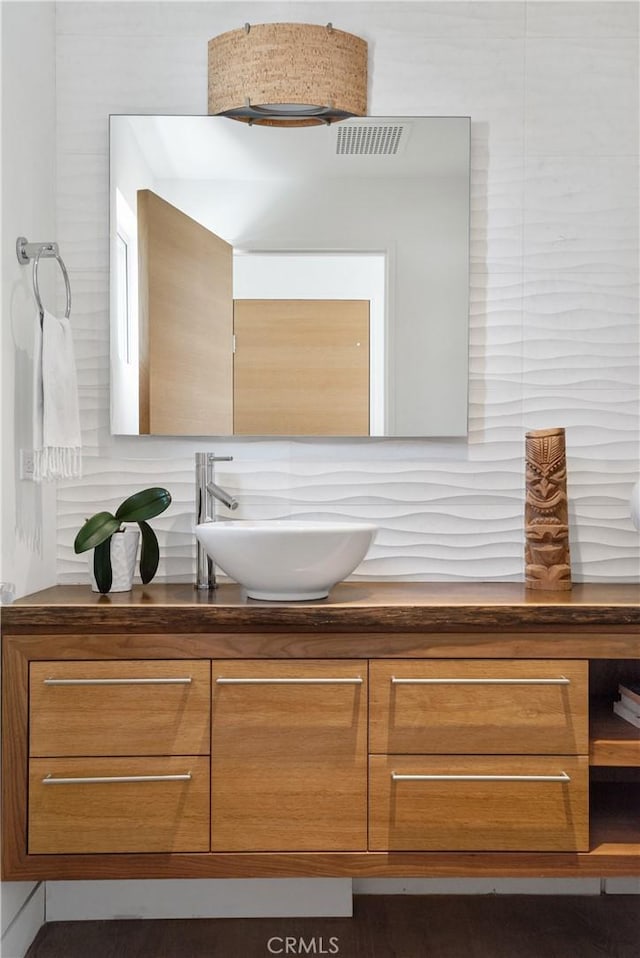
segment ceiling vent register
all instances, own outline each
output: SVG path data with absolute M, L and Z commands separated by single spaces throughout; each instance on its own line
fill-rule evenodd
M 337 127 L 336 154 L 341 155 L 397 155 L 403 143 L 403 136 L 406 128 L 401 124 L 388 125 L 354 124 Z

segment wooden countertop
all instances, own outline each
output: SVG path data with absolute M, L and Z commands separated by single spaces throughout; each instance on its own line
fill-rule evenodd
M 13 634 L 77 632 L 108 633 L 126 631 L 138 633 L 167 632 L 188 633 L 245 631 L 280 632 L 293 629 L 299 632 L 437 632 L 503 630 L 541 631 L 549 627 L 578 627 L 591 631 L 598 629 L 636 631 L 640 642 L 640 584 L 576 584 L 570 592 L 545 592 L 525 589 L 522 583 L 501 583 L 355 582 L 338 583 L 327 599 L 310 602 L 269 602 L 247 599 L 238 585 L 222 585 L 214 593 L 198 593 L 190 583 L 137 585 L 131 592 L 102 595 L 92 592 L 88 586 L 57 586 L 25 597 L 2 609 L 2 631 Z

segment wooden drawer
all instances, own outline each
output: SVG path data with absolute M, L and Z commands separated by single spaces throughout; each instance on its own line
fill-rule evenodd
M 214 661 L 212 784 L 212 850 L 217 851 L 365 851 L 367 842 L 367 699 L 366 662 L 342 660 L 308 661 Z
M 372 756 L 370 760 L 369 803 L 370 814 L 369 849 L 373 851 L 393 850 L 502 851 L 588 851 L 588 761 L 586 757 L 540 756 L 506 757 L 444 756 L 440 757 Z M 495 776 L 487 780 L 451 778 L 447 776 Z M 541 776 L 548 780 L 520 780 L 515 776 Z M 436 780 L 416 777 L 397 778 L 402 776 L 446 776 Z
M 206 660 L 165 660 L 129 661 L 78 661 L 32 662 L 30 666 L 30 756 L 167 755 L 210 754 L 210 662 Z
M 30 760 L 28 818 L 29 854 L 136 852 L 203 852 L 209 850 L 209 759 L 204 757 L 187 757 L 123 759 L 34 759 Z M 55 779 L 72 779 L 81 781 L 61 782 Z M 167 779 L 166 776 L 182 776 L 178 779 Z M 90 781 L 96 778 L 109 781 Z
M 586 754 L 588 750 L 588 662 L 572 660 L 462 660 L 374 661 L 370 662 L 370 752 L 374 754 L 394 753 L 419 754 L 524 754 Z

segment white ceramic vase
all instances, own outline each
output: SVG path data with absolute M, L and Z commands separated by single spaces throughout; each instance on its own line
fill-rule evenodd
M 111 538 L 111 560 L 113 577 L 110 592 L 117 592 L 128 591 L 132 588 L 140 535 L 138 527 L 125 526 L 124 531 L 114 533 Z M 89 566 L 92 586 L 92 590 L 96 592 L 100 591 L 97 585 L 93 571 L 94 554 L 93 549 L 89 554 Z

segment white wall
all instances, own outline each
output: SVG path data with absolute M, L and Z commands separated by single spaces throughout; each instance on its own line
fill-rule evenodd
M 20 266 L 14 249 L 18 235 L 26 236 L 29 241 L 56 239 L 55 198 L 56 133 L 55 66 L 55 5 L 47 3 L 2 3 L 2 295 L 2 580 L 13 582 L 18 596 L 55 584 L 56 515 L 56 494 L 55 485 L 39 485 L 19 480 L 19 450 L 32 448 L 32 407 L 33 335 L 37 317 L 31 282 L 31 266 Z M 57 265 L 52 261 L 43 261 L 38 275 L 44 303 L 53 305 Z
M 523 433 L 530 428 L 558 425 L 567 427 L 573 573 L 575 581 L 635 581 L 640 573 L 639 540 L 629 520 L 628 496 L 638 473 L 639 374 L 637 301 L 638 6 L 634 3 L 269 3 L 108 3 L 59 3 L 57 12 L 58 208 L 59 238 L 71 268 L 85 448 L 85 480 L 61 485 L 58 498 L 58 580 L 85 582 L 85 563 L 73 554 L 72 541 L 87 511 L 114 507 L 125 494 L 150 484 L 165 484 L 173 494 L 173 507 L 157 520 L 163 555 L 158 578 L 189 580 L 194 573 L 192 453 L 198 448 L 235 456 L 219 478 L 241 496 L 243 515 L 338 515 L 375 520 L 382 528 L 358 575 L 366 578 L 520 580 L 523 573 Z M 108 341 L 108 113 L 113 112 L 206 113 L 207 39 L 242 22 L 281 19 L 328 22 L 365 37 L 370 43 L 370 114 L 470 115 L 472 119 L 472 222 L 470 433 L 467 441 L 198 441 L 109 436 Z
M 16 237 L 23 234 L 31 241 L 55 239 L 55 7 L 45 3 L 3 3 L 0 9 L 2 36 L 2 224 L 1 287 L 2 321 L 1 440 L 2 458 L 1 534 L 2 541 L 0 579 L 12 583 L 18 596 L 56 583 L 55 551 L 56 513 L 55 487 L 40 487 L 18 479 L 18 449 L 31 447 L 31 388 L 34 324 L 37 320 L 32 292 L 30 268 L 19 265 L 15 252 Z M 0 887 L 0 953 L 6 958 L 21 958 L 44 919 L 44 885 L 27 882 L 1 882 Z M 42 296 L 50 303 L 54 294 L 53 263 L 43 263 L 40 272 Z

